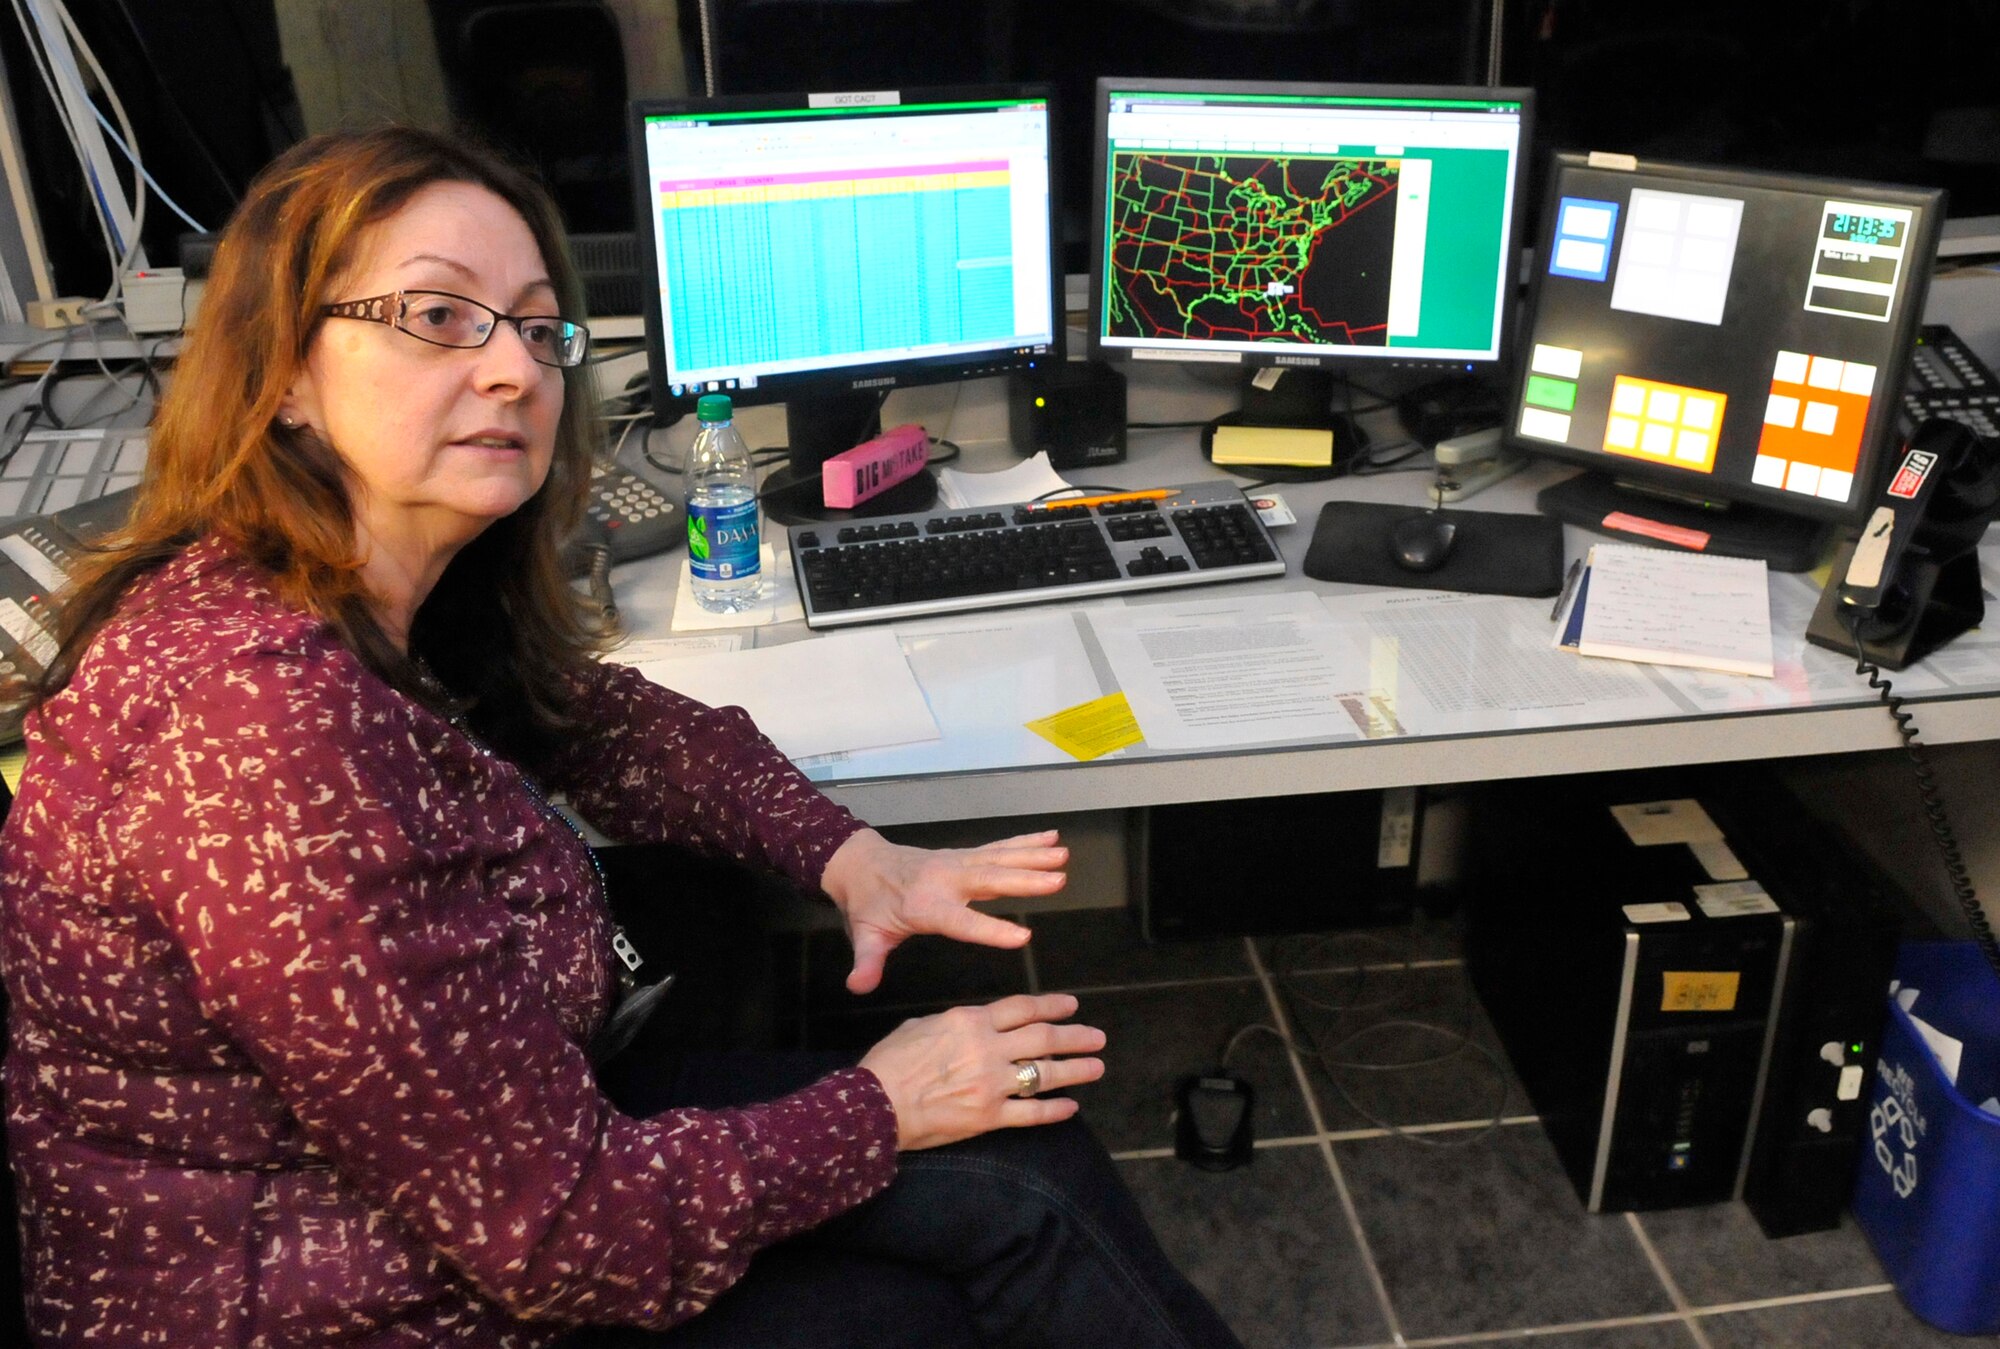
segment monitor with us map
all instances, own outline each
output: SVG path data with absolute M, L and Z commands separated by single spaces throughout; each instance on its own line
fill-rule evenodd
M 1524 89 L 1136 80 L 1100 79 L 1096 99 L 1092 346 L 1098 358 L 1334 368 L 1374 363 L 1476 373 L 1498 369 L 1511 315 L 1519 194 L 1529 142 L 1530 92 Z

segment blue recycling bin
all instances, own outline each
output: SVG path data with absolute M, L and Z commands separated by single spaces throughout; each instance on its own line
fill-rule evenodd
M 2000 1094 L 2000 982 L 1977 946 L 1969 942 L 1906 942 L 1899 954 L 1895 975 L 1903 987 L 1919 989 L 1915 1014 L 1965 1044 L 1955 1087 L 1900 1005 L 1892 996 L 1873 1084 L 1870 1133 L 1859 1167 L 1853 1212 L 1902 1298 L 1915 1314 L 1935 1327 L 1958 1334 L 2000 1333 L 2000 1119 L 1981 1110 L 1978 1103 Z

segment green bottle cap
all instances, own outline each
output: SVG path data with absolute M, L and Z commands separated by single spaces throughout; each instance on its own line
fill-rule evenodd
M 732 421 L 732 401 L 727 395 L 717 394 L 709 394 L 701 397 L 697 402 L 696 411 L 698 420 L 710 423 Z

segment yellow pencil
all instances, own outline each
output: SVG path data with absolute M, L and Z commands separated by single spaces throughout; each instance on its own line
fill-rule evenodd
M 1132 500 L 1161 499 L 1174 495 L 1175 489 L 1149 489 L 1087 497 L 1059 498 L 1032 504 L 1029 509 L 1052 509 L 1062 507 L 1084 506 L 1088 507 L 1102 504 Z

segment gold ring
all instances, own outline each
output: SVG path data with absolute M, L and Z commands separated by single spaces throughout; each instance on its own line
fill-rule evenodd
M 1034 1060 L 1016 1061 L 1014 1066 L 1017 1085 L 1014 1095 L 1021 1098 L 1033 1097 L 1039 1092 L 1041 1085 L 1041 1073 L 1038 1062 Z

